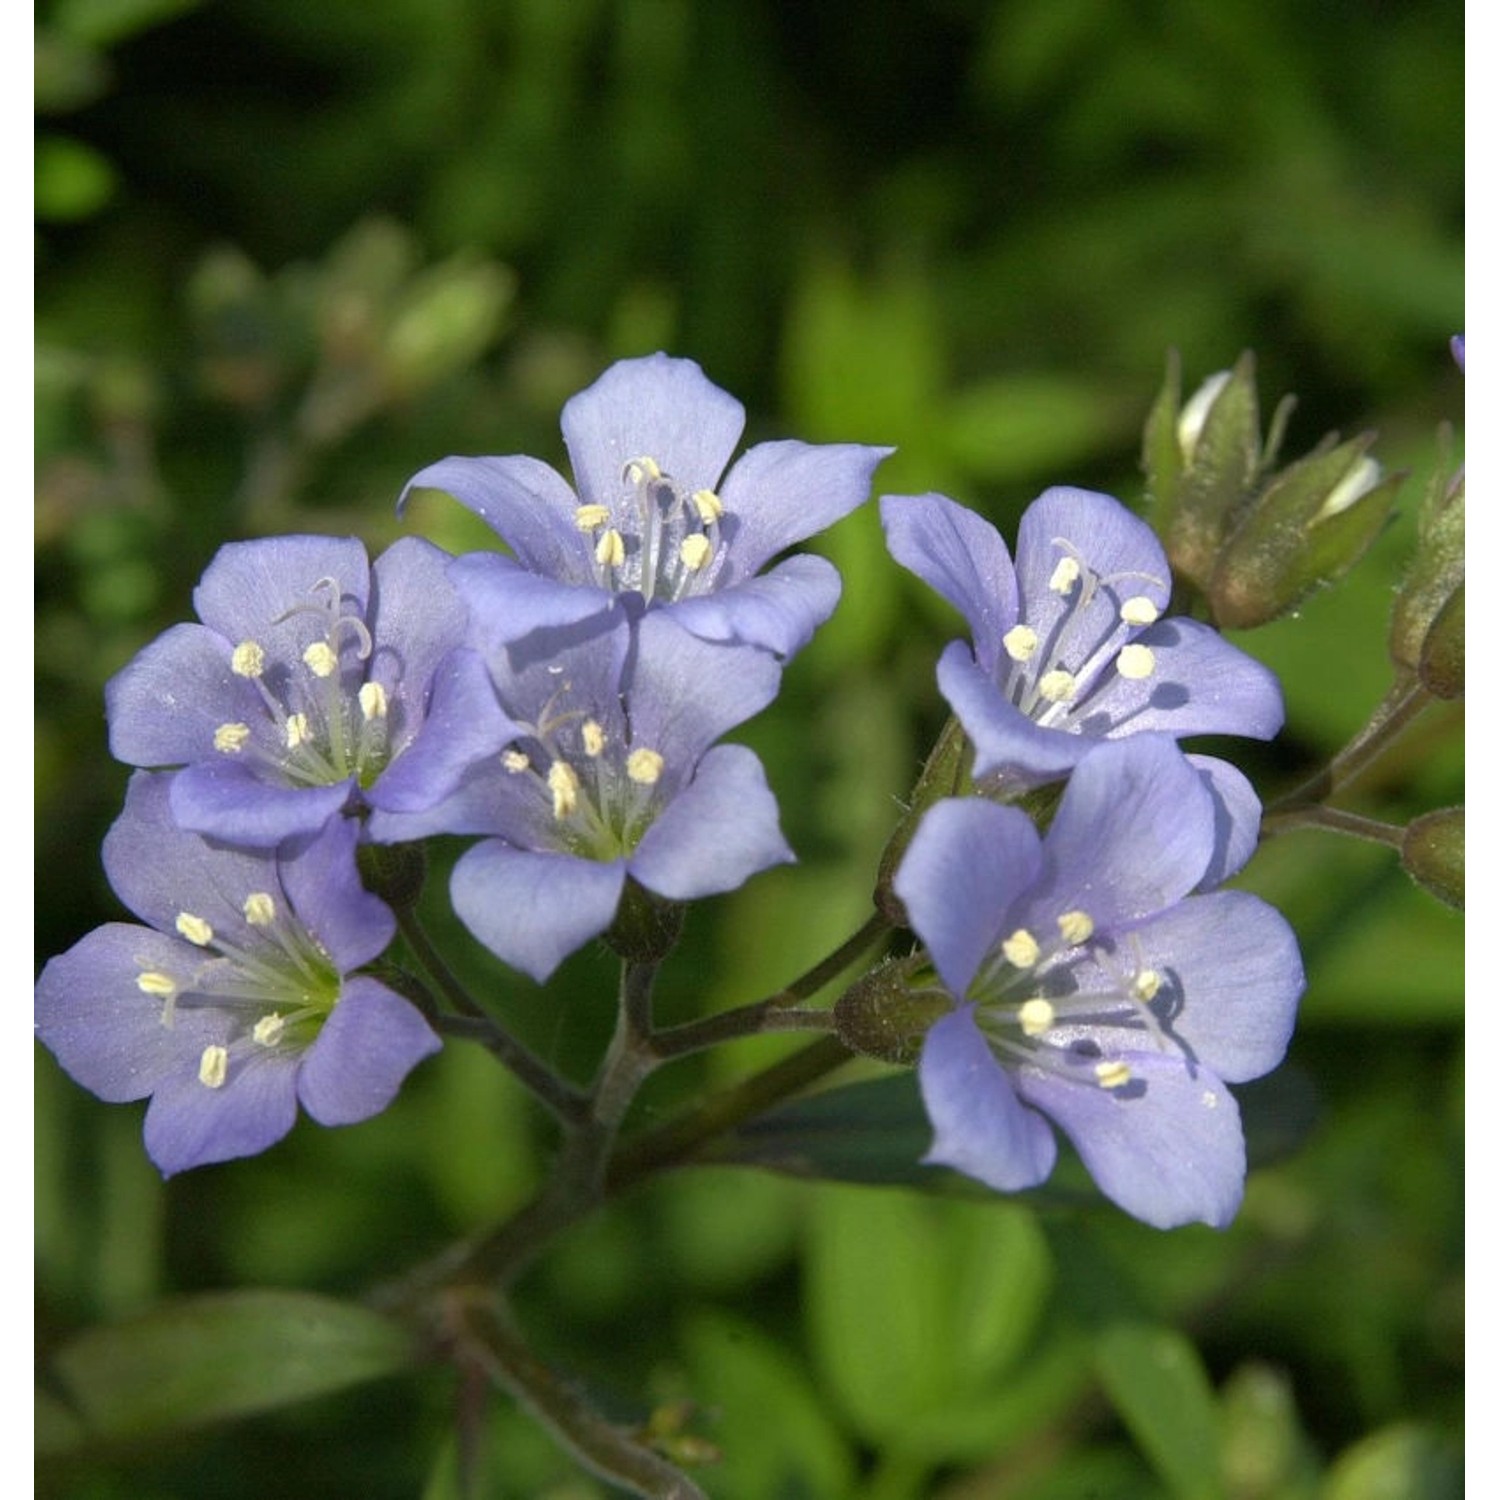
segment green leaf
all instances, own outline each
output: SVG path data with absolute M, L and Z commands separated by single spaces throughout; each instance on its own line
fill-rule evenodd
M 1100 1376 L 1109 1397 L 1137 1443 L 1173 1495 L 1181 1500 L 1221 1500 L 1225 1493 L 1222 1472 L 1220 1416 L 1215 1396 L 1195 1347 L 1183 1335 L 1168 1327 L 1120 1322 L 1107 1328 L 1099 1338 L 1095 1356 Z
M 1414 1424 L 1398 1424 L 1369 1435 L 1342 1453 L 1325 1479 L 1321 1500 L 1458 1500 L 1464 1490 L 1460 1459 L 1449 1443 L 1430 1429 Z
M 392 1320 L 360 1306 L 301 1292 L 252 1290 L 190 1298 L 159 1306 L 130 1319 L 85 1330 L 61 1347 L 52 1359 L 51 1376 L 81 1422 L 83 1437 L 94 1440 L 137 1439 L 192 1428 L 286 1405 L 393 1373 L 414 1364 L 417 1350 L 408 1332 Z M 49 1422 L 47 1436 L 58 1444 L 50 1452 L 68 1451 L 72 1435 L 66 1428 Z

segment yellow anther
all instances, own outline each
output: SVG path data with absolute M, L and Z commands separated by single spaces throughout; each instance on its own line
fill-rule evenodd
M 382 685 L 377 682 L 370 681 L 362 685 L 357 696 L 362 713 L 366 721 L 384 720 L 388 715 L 388 697 Z
M 1159 991 L 1162 983 L 1162 976 L 1157 970 L 1146 968 L 1138 971 L 1131 980 L 1131 992 L 1136 999 L 1149 1003 Z
M 1125 646 L 1120 650 L 1116 663 L 1117 669 L 1122 676 L 1132 680 L 1142 680 L 1150 676 L 1156 666 L 1155 656 L 1151 649 L 1143 645 L 1133 643 Z
M 231 659 L 231 668 L 235 674 L 249 678 L 259 678 L 264 670 L 265 654 L 263 648 L 254 641 L 246 640 L 235 647 Z
M 212 1044 L 204 1048 L 201 1055 L 198 1076 L 200 1082 L 208 1088 L 217 1089 L 226 1082 L 228 1067 L 228 1051 L 223 1045 Z
M 500 757 L 502 765 L 507 771 L 513 774 L 518 774 L 527 770 L 531 764 L 530 758 L 522 751 L 513 748 L 503 751 Z
M 252 1032 L 253 1040 L 262 1046 L 271 1047 L 278 1042 L 285 1029 L 285 1019 L 278 1012 L 272 1012 L 261 1017 L 256 1023 Z
M 1159 618 L 1160 612 L 1155 603 L 1147 596 L 1138 595 L 1125 599 L 1120 607 L 1120 618 L 1124 623 L 1134 626 L 1144 626 L 1152 624 Z
M 1039 643 L 1038 636 L 1033 628 L 1024 624 L 1018 624 L 1005 633 L 1001 640 L 1007 654 L 1012 660 L 1021 663 L 1029 661 L 1034 654 Z
M 246 920 L 251 926 L 266 927 L 273 923 L 276 916 L 276 907 L 274 897 L 268 892 L 255 892 L 247 896 L 243 904 L 243 912 Z
M 336 671 L 338 664 L 337 654 L 327 641 L 314 641 L 304 651 L 301 658 L 313 673 L 320 678 L 327 678 Z
M 1055 1009 L 1051 1003 L 1042 997 L 1036 997 L 1025 1001 L 1018 1009 L 1018 1019 L 1023 1033 L 1030 1037 L 1040 1036 L 1052 1027 L 1055 1021 Z
M 1064 913 L 1057 918 L 1059 932 L 1064 942 L 1070 946 L 1074 946 L 1087 942 L 1096 929 L 1093 919 L 1084 911 L 1075 909 Z
M 1132 1075 L 1128 1065 L 1118 1060 L 1110 1060 L 1097 1063 L 1094 1068 L 1095 1077 L 1102 1088 L 1109 1089 L 1116 1089 L 1128 1083 Z
M 632 750 L 626 761 L 626 773 L 631 781 L 641 785 L 653 785 L 658 781 L 664 767 L 664 758 L 660 753 L 652 749 L 642 747 Z
M 1001 943 L 1001 951 L 1008 962 L 1019 968 L 1028 968 L 1034 966 L 1039 960 L 1041 951 L 1038 942 L 1032 934 L 1024 928 L 1019 928 Z
M 175 929 L 183 938 L 197 946 L 203 947 L 212 942 L 214 935 L 211 925 L 204 919 L 188 912 L 180 912 L 175 921 Z
M 1204 1090 L 1200 1097 L 1202 1105 L 1208 1109 L 1213 1109 L 1217 1108 L 1219 1102 L 1219 1098 L 1216 1092 L 1209 1090 Z
M 223 723 L 215 729 L 213 743 L 215 750 L 228 754 L 238 754 L 250 739 L 251 731 L 247 724 L 237 722 Z
M 596 544 L 594 554 L 596 562 L 602 567 L 617 568 L 623 564 L 625 556 L 624 541 L 618 530 L 611 528 L 601 534 Z
M 560 820 L 572 814 L 577 806 L 580 780 L 575 770 L 565 761 L 557 760 L 552 763 L 547 776 L 547 783 L 552 795 L 554 817 Z
M 679 555 L 684 565 L 689 571 L 696 572 L 702 569 L 712 557 L 712 544 L 706 536 L 700 533 L 691 533 L 683 538 L 679 546 Z
M 582 504 L 576 508 L 574 516 L 575 528 L 582 532 L 591 533 L 607 522 L 610 513 L 608 507 L 598 504 Z
M 177 983 L 171 976 L 159 971 L 144 971 L 137 978 L 137 986 L 143 992 L 154 997 L 166 999 L 176 995 L 178 988 Z
M 1043 675 L 1037 685 L 1037 691 L 1042 698 L 1051 703 L 1065 702 L 1075 694 L 1077 687 L 1076 678 L 1068 671 L 1061 669 L 1053 669 Z
M 626 463 L 623 472 L 625 479 L 632 485 L 662 479 L 662 472 L 657 462 L 649 456 L 642 456 Z
M 1060 595 L 1066 595 L 1081 576 L 1081 567 L 1077 559 L 1071 556 L 1064 556 L 1057 563 L 1050 577 L 1048 586 L 1050 590 Z
M 288 717 L 285 727 L 285 741 L 288 749 L 296 749 L 311 738 L 311 729 L 306 714 L 294 713 Z
M 592 759 L 599 756 L 605 747 L 607 738 L 604 728 L 596 721 L 591 719 L 585 721 L 581 727 L 581 737 L 585 754 Z
M 693 492 L 691 499 L 703 523 L 712 524 L 723 516 L 725 508 L 717 493 L 707 489 L 699 489 Z

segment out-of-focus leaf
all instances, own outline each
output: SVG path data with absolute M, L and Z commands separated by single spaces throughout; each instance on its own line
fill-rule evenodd
M 51 22 L 61 32 L 71 39 L 98 47 L 108 47 L 142 31 L 196 8 L 202 0 L 58 0 L 51 8 Z
M 1117 1323 L 1103 1331 L 1095 1351 L 1099 1374 L 1114 1406 L 1173 1496 L 1181 1500 L 1221 1500 L 1225 1493 L 1222 1470 L 1220 1417 L 1215 1396 L 1195 1347 L 1180 1333 L 1171 1328 L 1135 1323 Z
M 1459 1456 L 1448 1442 L 1431 1429 L 1415 1424 L 1399 1424 L 1377 1431 L 1342 1452 L 1325 1479 L 1320 1500 L 1456 1500 L 1465 1492 Z
M 1221 1393 L 1224 1432 L 1223 1459 L 1225 1480 L 1235 1500 L 1313 1500 L 1319 1477 L 1315 1456 L 1301 1426 L 1289 1378 L 1278 1369 L 1252 1361 L 1233 1371 Z
M 406 1329 L 368 1308 L 315 1295 L 290 1291 L 252 1290 L 197 1297 L 161 1305 L 128 1320 L 84 1330 L 60 1348 L 51 1360 L 51 1374 L 80 1420 L 82 1433 L 92 1440 L 136 1439 L 188 1429 L 301 1401 L 399 1371 L 415 1362 L 416 1348 Z M 53 1423 L 52 1435 L 66 1442 L 69 1433 Z
M 106 158 L 85 143 L 52 134 L 37 140 L 34 156 L 34 212 L 39 219 L 60 222 L 71 222 L 85 219 L 100 211 L 110 199 L 116 188 L 116 173 Z

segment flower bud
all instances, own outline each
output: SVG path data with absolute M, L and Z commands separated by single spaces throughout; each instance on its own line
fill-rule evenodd
M 906 1067 L 915 1063 L 927 1032 L 936 1021 L 952 1010 L 952 1001 L 935 984 L 913 990 L 910 982 L 926 959 L 921 954 L 885 961 L 867 973 L 840 996 L 833 1009 L 836 1034 L 852 1051 Z
M 1418 511 L 1418 537 L 1415 555 L 1397 594 L 1392 613 L 1389 649 L 1398 667 L 1421 674 L 1431 691 L 1444 698 L 1463 696 L 1462 593 L 1464 571 L 1464 479 L 1462 469 L 1449 477 L 1445 460 L 1430 481 Z M 1442 640 L 1429 641 L 1445 616 Z
M 1462 910 L 1464 905 L 1464 811 L 1461 806 L 1435 810 L 1416 819 L 1405 830 L 1401 851 L 1402 868 L 1421 886 L 1446 904 Z
M 1464 691 L 1465 646 L 1464 637 L 1464 589 L 1461 581 L 1436 616 L 1424 639 L 1419 667 L 1419 675 L 1425 687 L 1437 697 L 1445 700 L 1462 698 Z

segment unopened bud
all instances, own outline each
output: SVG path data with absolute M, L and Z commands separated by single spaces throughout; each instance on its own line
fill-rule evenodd
M 953 1009 L 951 998 L 934 984 L 912 989 L 912 981 L 924 961 L 918 956 L 886 961 L 869 972 L 842 994 L 833 1008 L 835 1030 L 842 1041 L 855 1052 L 906 1067 L 916 1063 L 924 1037 L 933 1024 Z
M 924 812 L 935 802 L 970 790 L 971 746 L 956 717 L 950 717 L 940 734 L 921 772 L 902 817 L 883 852 L 879 863 L 874 898 L 876 909 L 896 927 L 909 926 L 904 906 L 893 890 L 893 880 Z
M 1449 686 L 1449 692 L 1428 684 L 1442 698 L 1462 695 L 1462 603 L 1451 603 L 1463 586 L 1465 533 L 1465 488 L 1462 470 L 1450 475 L 1447 453 L 1429 483 L 1418 510 L 1418 537 L 1415 555 L 1398 591 L 1392 612 L 1389 648 L 1395 663 L 1409 672 L 1434 672 L 1437 681 Z M 1429 645 L 1429 636 L 1452 605 L 1445 631 L 1451 631 L 1456 616 L 1457 634 Z
M 1434 619 L 1424 640 L 1419 665 L 1419 675 L 1424 686 L 1438 698 L 1448 700 L 1462 698 L 1464 694 L 1465 642 L 1464 617 L 1464 589 L 1461 582 Z
M 1462 807 L 1452 807 L 1434 811 L 1417 818 L 1406 828 L 1401 849 L 1401 859 L 1404 870 L 1423 888 L 1447 904 L 1461 910 L 1464 905 L 1464 811 Z

